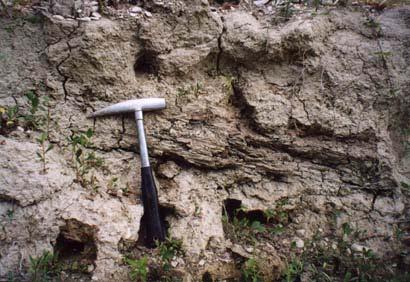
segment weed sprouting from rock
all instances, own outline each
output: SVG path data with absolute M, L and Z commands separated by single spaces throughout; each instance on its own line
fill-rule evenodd
M 147 281 L 149 268 L 148 267 L 148 261 L 147 257 L 143 257 L 139 259 L 125 258 L 124 259 L 125 263 L 130 267 L 130 271 L 129 276 L 132 281 L 138 281 L 145 282 Z
M 69 145 L 71 146 L 72 160 L 76 175 L 76 180 L 84 187 L 91 187 L 94 191 L 98 188 L 96 183 L 96 179 L 94 174 L 89 174 L 93 168 L 101 167 L 103 163 L 102 159 L 96 156 L 91 139 L 94 134 L 93 130 L 90 128 L 84 132 L 74 133 L 68 139 Z
M 247 282 L 259 282 L 263 281 L 261 275 L 259 266 L 256 259 L 252 258 L 250 258 L 245 262 L 243 266 L 242 271 L 243 280 Z
M 19 109 L 18 105 L 17 105 L 10 107 L 6 107 L 0 106 L 0 134 L 4 135 L 6 134 L 18 125 L 18 117 Z
M 47 163 L 46 158 L 46 153 L 53 149 L 53 144 L 46 144 L 46 140 L 48 139 L 48 133 L 46 132 L 42 132 L 38 138 L 36 140 L 39 142 L 40 146 L 40 150 L 36 152 L 37 156 L 42 163 L 43 165 L 43 170 L 42 168 L 43 173 L 46 173 L 47 169 L 46 164 Z
M 164 242 L 158 243 L 157 244 L 157 245 L 159 249 L 159 254 L 163 264 L 162 266 L 165 271 L 168 271 L 170 268 L 170 263 L 172 259 L 176 256 L 182 256 L 184 253 L 182 247 L 182 241 L 174 238 L 167 238 Z
M 38 257 L 34 257 L 30 256 L 29 259 L 30 263 L 29 270 L 30 277 L 30 281 L 37 282 L 50 281 L 52 278 L 57 276 L 59 272 L 59 266 L 57 262 L 58 255 L 45 250 L 42 255 Z

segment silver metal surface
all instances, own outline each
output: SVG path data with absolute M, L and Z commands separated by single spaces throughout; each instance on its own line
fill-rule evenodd
M 139 141 L 140 153 L 141 163 L 141 167 L 149 167 L 150 165 L 149 159 L 148 152 L 145 135 L 143 121 L 143 115 L 142 110 L 137 110 L 139 111 L 135 111 L 135 117 L 137 125 L 138 137 Z
M 122 113 L 141 111 L 148 111 L 161 109 L 165 108 L 166 104 L 165 99 L 161 98 L 143 98 L 141 99 L 135 99 L 122 102 L 112 105 L 92 113 L 89 117 L 95 117 L 107 115 L 112 115 Z
M 161 98 L 143 98 L 141 99 L 135 99 L 122 102 L 112 105 L 92 113 L 89 117 L 93 118 L 106 115 L 111 115 L 131 112 L 135 112 L 135 117 L 137 125 L 137 129 L 139 142 L 141 162 L 141 167 L 149 167 L 150 165 L 145 135 L 143 121 L 143 111 L 149 111 L 154 110 L 161 109 L 165 108 L 166 104 L 165 99 Z

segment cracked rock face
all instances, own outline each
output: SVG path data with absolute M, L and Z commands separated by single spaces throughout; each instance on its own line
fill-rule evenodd
M 169 235 L 182 239 L 187 262 L 194 266 L 184 271 L 197 280 L 205 271 L 224 280 L 237 270 L 231 270 L 238 247 L 228 239 L 223 227 L 224 201 L 238 201 L 246 211 L 264 211 L 281 207 L 290 215 L 285 238 L 300 236 L 307 240 L 321 230 L 341 229 L 346 222 L 359 229 L 367 229 L 370 235 L 359 243 L 383 256 L 392 250 L 392 239 L 398 222 L 408 220 L 409 197 L 399 183 L 410 183 L 409 157 L 404 144 L 409 141 L 399 133 L 409 125 L 409 37 L 410 11 L 407 7 L 388 10 L 379 16 L 380 31 L 371 27 L 365 13 L 342 10 L 314 17 L 306 16 L 278 25 L 252 11 L 241 9 L 223 12 L 211 10 L 206 1 L 168 1 L 168 4 L 145 3 L 143 8 L 152 12 L 152 17 L 111 19 L 82 23 L 66 19 L 45 18 L 41 24 L 17 25 L 4 19 L 0 22 L 13 27 L 13 35 L 1 28 L 0 56 L 0 105 L 8 107 L 18 104 L 22 113 L 30 110 L 24 95 L 25 91 L 35 89 L 37 96 L 51 96 L 49 141 L 55 146 L 47 155 L 47 173 L 41 173 L 42 165 L 36 156 L 38 132 L 14 131 L 0 138 L 0 218 L 3 228 L 0 232 L 0 278 L 28 263 L 28 257 L 41 255 L 44 250 L 52 250 L 59 236 L 76 241 L 88 236 L 96 248 L 95 269 L 91 274 L 94 280 L 123 279 L 127 275 L 119 248 L 121 241 L 137 243 L 143 209 L 139 197 L 139 164 L 135 124 L 132 116 L 112 117 L 90 120 L 85 117 L 95 110 L 126 99 L 163 96 L 167 102 L 166 110 L 146 114 L 144 118 L 150 155 L 157 181 L 161 206 L 173 211 L 166 214 Z M 89 169 L 80 182 L 69 137 L 86 131 L 93 128 L 92 145 L 83 150 L 103 160 L 103 164 Z M 282 250 L 291 243 L 278 237 L 256 246 L 256 253 L 276 269 L 276 274 L 267 273 L 266 277 L 273 278 L 283 267 Z M 65 5 L 70 1 L 55 1 L 54 8 Z

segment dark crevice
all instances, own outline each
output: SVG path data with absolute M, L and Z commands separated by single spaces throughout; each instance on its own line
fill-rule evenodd
M 206 271 L 208 272 L 205 272 L 202 276 L 202 281 L 205 282 L 212 282 L 214 281 L 211 274 L 209 273 L 211 272 Z
M 69 76 L 65 75 L 63 71 L 61 70 L 61 66 L 71 57 L 72 49 L 72 47 L 69 42 L 72 37 L 76 32 L 82 23 L 78 22 L 78 25 L 71 31 L 67 34 L 63 31 L 62 32 L 67 35 L 66 36 L 66 44 L 68 49 L 68 53 L 66 57 L 61 61 L 57 64 L 56 69 L 59 75 L 63 78 L 62 85 L 63 90 L 64 94 L 64 101 L 67 101 L 68 94 L 68 90 L 66 86 L 67 83 L 70 78 Z
M 57 238 L 54 247 L 54 252 L 57 256 L 59 264 L 65 272 L 72 273 L 80 273 L 89 277 L 89 267 L 95 268 L 95 261 L 97 257 L 97 249 L 95 241 L 95 235 L 98 229 L 94 227 L 73 219 L 66 221 L 66 225 L 60 228 L 60 233 Z
M 160 160 L 160 162 L 164 163 L 168 161 L 173 161 L 179 166 L 183 168 L 194 168 L 199 169 L 202 171 L 213 171 L 217 170 L 220 171 L 228 169 L 234 169 L 238 167 L 238 163 L 218 163 L 217 160 L 213 164 L 213 166 L 211 166 L 206 162 L 207 163 L 204 162 L 200 163 L 201 160 L 192 160 L 194 161 L 189 160 L 184 157 L 173 152 L 164 152 L 162 155 L 158 156 L 153 155 L 155 158 Z
M 159 69 L 158 65 L 158 61 L 156 57 L 156 54 L 150 51 L 143 51 L 137 58 L 134 65 L 134 70 L 136 75 L 147 74 L 158 74 Z
M 248 222 L 252 222 L 257 221 L 264 224 L 268 222 L 267 218 L 262 210 L 255 210 L 245 211 L 241 209 L 242 205 L 242 201 L 235 199 L 226 199 L 225 201 L 224 199 L 224 204 L 223 215 L 228 217 L 229 221 L 231 222 L 236 218 L 239 220 L 246 219 L 250 221 Z
M 219 36 L 218 39 L 218 53 L 216 59 L 216 71 L 219 75 L 220 73 L 220 65 L 221 57 L 223 53 L 222 42 L 222 38 L 224 34 L 226 31 L 226 27 L 224 23 L 224 19 L 221 15 L 221 19 L 223 26 L 222 31 Z

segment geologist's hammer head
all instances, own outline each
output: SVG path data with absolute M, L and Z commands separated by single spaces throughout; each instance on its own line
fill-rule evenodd
M 91 118 L 108 115 L 113 115 L 117 114 L 134 112 L 141 111 L 148 111 L 157 110 L 165 108 L 166 104 L 165 99 L 161 98 L 142 98 L 140 99 L 136 99 L 124 101 L 107 107 L 97 111 L 93 113 L 89 116 Z

